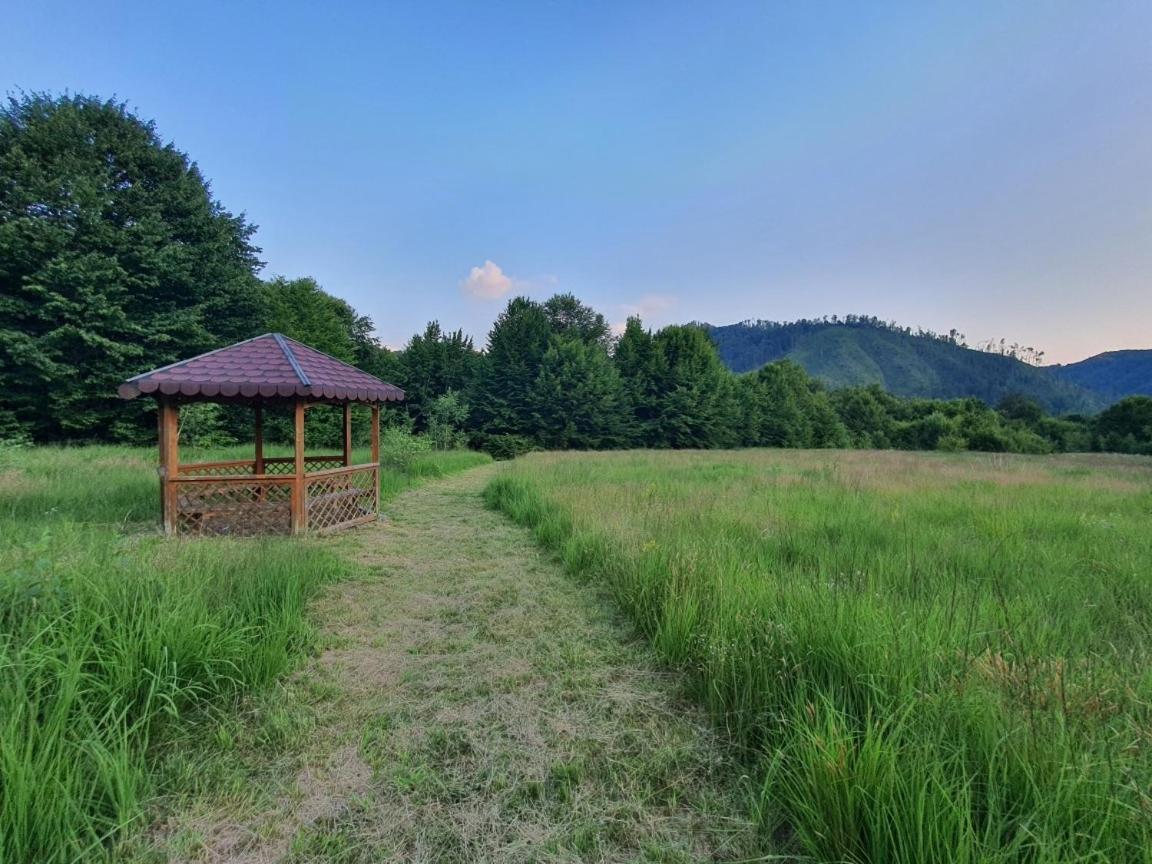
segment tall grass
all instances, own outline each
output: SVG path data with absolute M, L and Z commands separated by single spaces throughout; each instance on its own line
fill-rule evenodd
M 311 642 L 306 603 L 322 584 L 341 575 L 345 566 L 324 542 L 308 539 L 165 541 L 155 531 L 158 501 L 154 451 L 114 447 L 0 449 L 0 862 L 67 862 L 108 857 L 126 828 L 138 824 L 155 787 L 149 768 L 154 754 L 191 714 L 209 706 L 226 706 L 242 694 L 260 688 L 292 668 Z M 426 477 L 469 466 L 487 457 L 423 454 L 402 470 L 382 471 L 382 493 L 386 498 Z M 217 452 L 202 457 L 241 457 L 245 453 Z
M 1152 861 L 1152 463 L 1146 460 L 917 454 L 751 451 L 738 453 L 648 453 L 533 456 L 510 465 L 488 488 L 489 501 L 528 525 L 575 570 L 604 581 L 665 658 L 685 671 L 693 689 L 746 755 L 761 788 L 754 805 L 770 846 L 825 862 L 960 862 Z

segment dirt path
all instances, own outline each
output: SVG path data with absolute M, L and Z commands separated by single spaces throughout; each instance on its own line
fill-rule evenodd
M 351 862 L 686 861 L 747 859 L 752 835 L 730 777 L 734 776 L 699 715 L 676 700 L 675 688 L 591 586 L 577 584 L 537 550 L 529 534 L 483 506 L 481 490 L 497 467 L 484 467 L 406 493 L 389 508 L 391 520 L 331 541 L 361 565 L 360 578 L 336 585 L 315 611 L 327 635 L 325 652 L 303 673 L 304 690 L 319 694 L 298 774 L 288 774 L 270 809 L 242 824 L 210 825 L 191 860 L 243 862 Z

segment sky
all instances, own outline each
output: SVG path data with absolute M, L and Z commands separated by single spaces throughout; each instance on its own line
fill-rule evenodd
M 72 2 L 0 0 L 0 86 L 6 91 L 69 91 L 122 99 L 197 162 L 223 205 L 255 222 L 266 275 L 309 276 L 374 320 L 381 340 L 399 348 L 430 319 L 475 334 L 478 346 L 509 296 L 572 292 L 618 325 L 633 313 L 652 326 L 689 321 L 781 320 L 856 312 L 942 332 L 957 328 L 972 342 L 1002 338 L 1044 350 L 1050 362 L 1070 362 L 1105 350 L 1152 347 L 1152 2 L 717 2 L 557 0 L 553 2 Z

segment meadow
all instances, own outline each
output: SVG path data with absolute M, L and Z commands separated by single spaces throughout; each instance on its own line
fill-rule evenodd
M 143 823 L 150 800 L 168 790 L 154 769 L 188 727 L 213 713 L 234 714 L 240 702 L 294 669 L 313 643 L 306 606 L 324 584 L 342 576 L 346 565 L 328 541 L 315 538 L 165 540 L 157 534 L 158 501 L 154 448 L 94 447 L 0 447 L 0 862 L 63 862 L 95 860 L 114 854 L 118 841 Z M 381 475 L 382 502 L 425 480 L 486 462 L 488 457 L 469 452 L 391 452 L 385 447 Z M 250 451 L 232 449 L 181 453 L 188 459 L 250 458 Z
M 769 850 L 825 862 L 1148 862 L 1152 857 L 1152 461 L 1138 457 L 753 450 L 705 453 L 640 451 L 590 454 L 534 454 L 510 464 L 486 489 L 489 502 L 525 525 L 574 572 L 604 585 L 711 714 L 740 754 L 751 780 L 750 804 Z

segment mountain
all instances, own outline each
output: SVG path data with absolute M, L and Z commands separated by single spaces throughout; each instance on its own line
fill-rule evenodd
M 1109 404 L 1130 395 L 1143 395 L 1152 396 L 1152 349 L 1139 350 L 1121 350 L 1102 353 L 1075 363 L 1050 367 L 1052 374 L 1061 379 L 1092 391 Z
M 749 321 L 723 326 L 704 325 L 711 333 L 723 361 L 735 372 L 748 372 L 776 359 L 791 359 L 832 388 L 876 384 L 899 396 L 926 398 L 977 397 L 990 404 L 997 404 L 1006 395 L 1016 393 L 1030 396 L 1054 414 L 1093 413 L 1111 402 L 1077 382 L 1056 376 L 1050 368 L 1032 366 L 1012 357 L 970 349 L 958 341 L 958 333 L 942 336 L 922 331 L 917 332 L 872 318 L 851 316 L 837 320 L 807 320 L 788 323 Z

